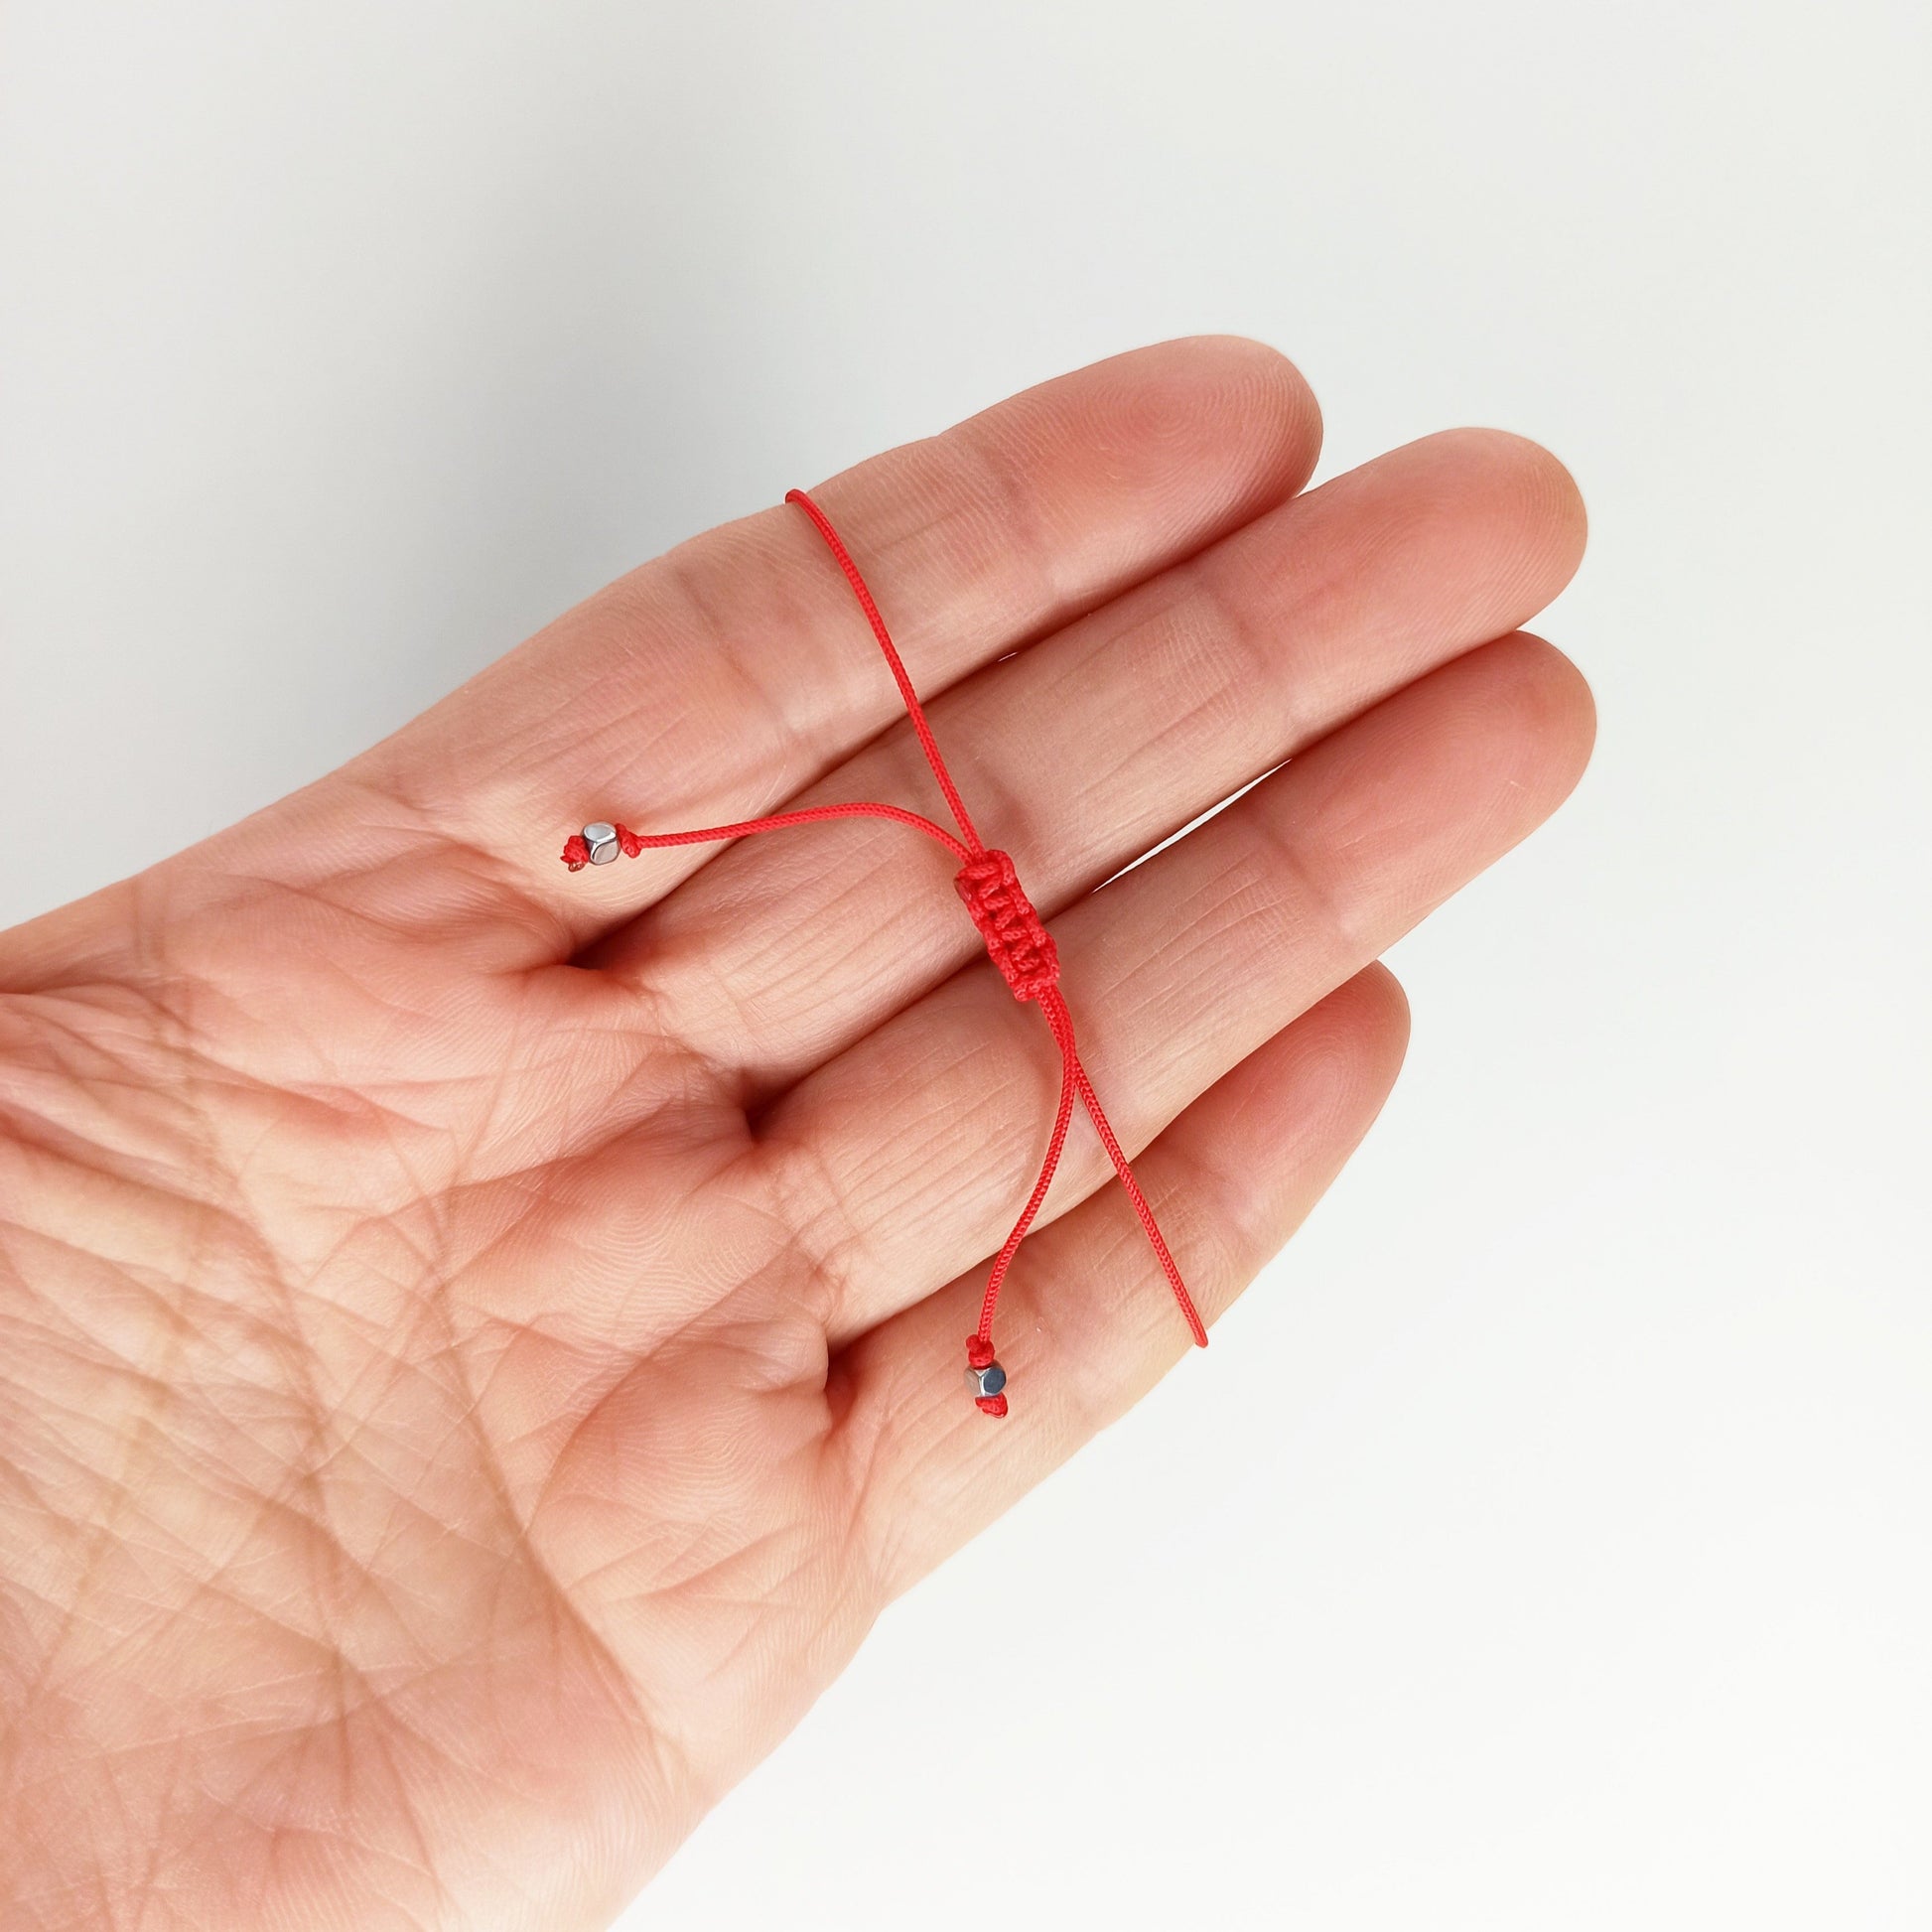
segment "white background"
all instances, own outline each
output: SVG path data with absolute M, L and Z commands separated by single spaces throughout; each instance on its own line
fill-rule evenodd
M 1918 1 L 1553 0 L 798 5 L 12 0 L 0 29 L 0 920 L 27 915 L 178 848 L 353 753 L 602 581 L 674 540 L 1068 365 L 1166 334 L 1235 329 L 1288 348 L 1324 401 L 1329 472 L 1444 424 L 1493 422 L 1549 442 L 1578 473 L 1593 515 L 1591 559 L 1544 627 L 1593 678 L 1603 718 L 1596 766 L 1561 818 L 1393 956 L 1417 1009 L 1410 1067 L 1359 1162 L 1202 1359 L 901 1607 L 791 1741 L 718 1812 L 632 1914 L 651 1928 L 1908 1928 L 1932 1924 L 1932 1334 L 1926 1266 L 1928 548 L 1927 10 Z

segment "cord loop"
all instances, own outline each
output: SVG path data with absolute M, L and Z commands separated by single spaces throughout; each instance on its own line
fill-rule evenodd
M 1208 1343 L 1204 1326 L 1078 1054 L 1072 1020 L 1059 987 L 1060 965 L 1053 939 L 1022 887 L 1009 853 L 985 846 L 945 762 L 918 697 L 861 572 L 829 521 L 803 490 L 786 495 L 811 520 L 853 591 L 888 664 L 926 761 L 959 829 L 957 835 L 922 815 L 886 802 L 861 800 L 817 805 L 725 825 L 641 835 L 620 823 L 597 821 L 567 839 L 560 857 L 572 873 L 650 850 L 706 843 L 850 817 L 875 817 L 897 822 L 946 847 L 959 866 L 954 883 L 993 963 L 1018 1001 L 1037 1004 L 1051 1032 L 1062 1062 L 1059 1100 L 1034 1189 L 989 1270 L 978 1327 L 968 1341 L 968 1379 L 979 1411 L 995 1418 L 1007 1415 L 1006 1372 L 993 1356 L 992 1331 L 997 1304 L 1015 1255 L 1039 1212 L 1057 1170 L 1076 1102 L 1089 1117 L 1197 1346 Z

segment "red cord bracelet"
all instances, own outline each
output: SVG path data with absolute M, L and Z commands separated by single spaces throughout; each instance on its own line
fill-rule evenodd
M 934 777 L 959 828 L 959 837 L 917 814 L 883 802 L 862 801 L 818 806 L 716 827 L 641 835 L 621 824 L 595 822 L 567 840 L 561 857 L 572 872 L 651 849 L 712 842 L 843 817 L 878 816 L 903 824 L 945 845 L 960 864 L 954 883 L 992 961 L 1018 1000 L 1039 1006 L 1061 1054 L 1062 1079 L 1055 1119 L 1035 1184 L 990 1270 L 977 1330 L 967 1339 L 968 1379 L 980 1410 L 996 1418 L 1007 1415 L 1006 1373 L 996 1359 L 991 1335 L 997 1302 L 1015 1255 L 1042 1205 L 1061 1157 L 1076 1099 L 1089 1115 L 1198 1346 L 1207 1346 L 1207 1334 L 1153 1214 L 1080 1060 L 1071 1017 L 1059 986 L 1059 963 L 1054 943 L 1020 883 L 1010 856 L 981 839 L 941 755 L 918 697 L 861 573 L 829 520 L 802 490 L 792 489 L 784 499 L 803 509 L 841 567 L 882 649 Z

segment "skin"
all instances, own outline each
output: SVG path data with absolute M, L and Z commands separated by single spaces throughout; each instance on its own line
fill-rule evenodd
M 1092 1135 L 1080 1128 L 1000 1309 L 1012 1417 L 981 1417 L 961 1373 L 986 1268 L 1030 1183 L 1056 1091 L 1052 1038 L 984 962 L 940 850 L 893 825 L 854 820 L 567 874 L 554 852 L 586 818 L 667 830 L 843 797 L 937 803 L 851 595 L 800 513 L 777 506 L 697 539 L 609 587 L 344 770 L 195 849 L 0 939 L 0 1924 L 28 1929 L 600 1927 L 843 1667 L 880 1610 L 1129 1406 L 1187 1350 L 1187 1336 Z M 1378 954 L 1555 809 L 1587 759 L 1592 709 L 1576 670 L 1520 629 L 1573 574 L 1585 536 L 1576 488 L 1544 451 L 1493 431 L 1439 434 L 1309 491 L 1319 417 L 1297 371 L 1260 345 L 1216 338 L 1154 346 L 1061 378 L 814 490 L 866 570 L 986 836 L 1010 849 L 1055 935 L 1087 1064 L 1209 1320 L 1291 1234 L 1371 1124 L 1403 1056 L 1407 1011 Z M 1236 804 L 1122 879 L 1121 868 L 1264 771 Z

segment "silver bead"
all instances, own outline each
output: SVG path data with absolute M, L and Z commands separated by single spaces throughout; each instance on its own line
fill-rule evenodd
M 616 826 L 607 822 L 594 822 L 583 827 L 582 836 L 589 849 L 591 865 L 602 865 L 610 863 L 619 857 L 621 851 Z
M 983 1368 L 969 1367 L 967 1371 L 967 1384 L 976 1398 L 996 1396 L 1002 1393 L 1007 1383 L 1007 1373 L 996 1360 Z

